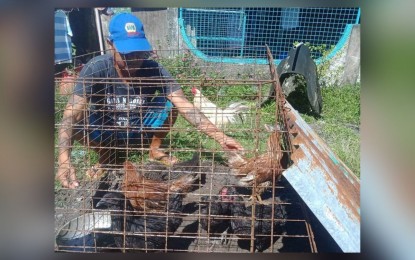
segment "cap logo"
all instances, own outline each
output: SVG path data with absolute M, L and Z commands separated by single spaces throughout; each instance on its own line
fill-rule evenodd
M 133 23 L 126 23 L 125 26 L 125 30 L 127 31 L 128 35 L 132 35 L 131 34 L 133 35 L 138 34 L 136 28 L 135 24 Z

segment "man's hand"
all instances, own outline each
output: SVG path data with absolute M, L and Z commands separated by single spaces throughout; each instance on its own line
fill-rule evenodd
M 59 128 L 59 132 L 58 136 L 59 140 L 59 166 L 57 174 L 56 179 L 61 182 L 62 186 L 66 188 L 75 188 L 79 186 L 79 184 L 76 179 L 75 170 L 72 166 L 70 162 L 70 158 L 72 138 L 72 128 L 75 122 L 80 122 L 83 118 L 83 111 L 86 111 L 86 98 L 73 94 L 69 99 L 62 118 L 61 125 Z
M 57 172 L 56 179 L 60 182 L 63 187 L 73 189 L 78 188 L 79 184 L 76 178 L 76 173 L 74 167 L 69 164 L 65 163 L 61 165 L 60 165 Z
M 236 150 L 243 151 L 244 149 L 242 146 L 242 145 L 232 138 L 225 136 L 224 136 L 222 140 L 218 140 L 220 144 L 225 151 L 228 150 Z

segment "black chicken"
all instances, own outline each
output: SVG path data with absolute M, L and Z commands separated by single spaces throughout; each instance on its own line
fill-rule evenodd
M 240 238 L 240 246 L 250 241 L 251 237 L 252 215 L 252 207 L 255 206 L 254 235 L 254 247 L 258 252 L 262 252 L 271 246 L 271 235 L 275 237 L 282 233 L 285 224 L 286 214 L 285 207 L 280 204 L 274 204 L 274 211 L 273 220 L 272 219 L 272 209 L 273 205 L 258 204 L 247 207 L 245 206 L 243 197 L 238 193 L 234 187 L 228 187 L 226 197 L 221 200 L 229 200 L 233 202 L 230 206 L 231 213 L 233 217 L 231 220 L 231 226 L 234 234 Z
M 135 212 L 129 201 L 125 197 L 122 193 L 114 192 L 107 192 L 96 205 L 96 209 L 107 209 L 111 210 L 111 230 L 115 232 L 114 236 L 115 244 L 120 248 L 128 252 L 135 251 L 154 251 L 165 248 L 167 237 L 175 232 L 182 222 L 182 218 L 176 214 L 182 212 L 182 195 L 176 194 L 169 194 L 168 212 L 158 213 L 151 213 L 147 215 Z
M 230 226 L 230 218 L 231 212 L 230 203 L 226 196 L 227 192 L 227 187 L 223 187 L 220 192 L 219 191 L 220 196 L 214 195 L 209 198 L 209 196 L 202 196 L 200 204 L 201 208 L 200 212 L 201 214 L 200 223 L 201 227 L 205 230 L 210 234 L 215 235 L 222 233 L 221 238 L 222 244 L 225 235 L 227 234 L 227 231 Z M 225 202 L 222 200 L 228 200 Z

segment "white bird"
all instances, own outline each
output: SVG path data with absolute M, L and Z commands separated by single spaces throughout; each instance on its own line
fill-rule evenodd
M 194 96 L 193 105 L 197 108 L 214 124 L 218 127 L 222 127 L 228 124 L 237 122 L 237 116 L 242 120 L 241 113 L 249 109 L 250 108 L 242 103 L 244 102 L 238 102 L 230 104 L 227 108 L 224 109 L 218 108 L 216 104 L 212 103 L 209 99 L 202 95 L 199 89 L 193 87 L 191 91 Z

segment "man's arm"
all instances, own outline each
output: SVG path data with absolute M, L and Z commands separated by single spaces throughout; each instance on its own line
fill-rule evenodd
M 72 128 L 75 123 L 83 119 L 83 113 L 86 107 L 86 99 L 80 96 L 74 94 L 70 97 L 66 106 L 58 133 L 59 151 L 58 162 L 59 168 L 57 177 L 64 187 L 71 187 L 71 182 L 75 182 L 76 180 L 74 172 L 72 174 L 71 167 L 71 163 L 70 156 L 72 141 L 73 130 Z
M 193 106 L 184 95 L 183 91 L 181 89 L 174 92 L 168 96 L 169 100 L 175 105 L 181 115 L 191 124 L 204 133 L 218 142 L 225 149 L 232 149 L 243 150 L 242 146 L 232 138 L 228 137 L 211 122 L 201 111 Z

